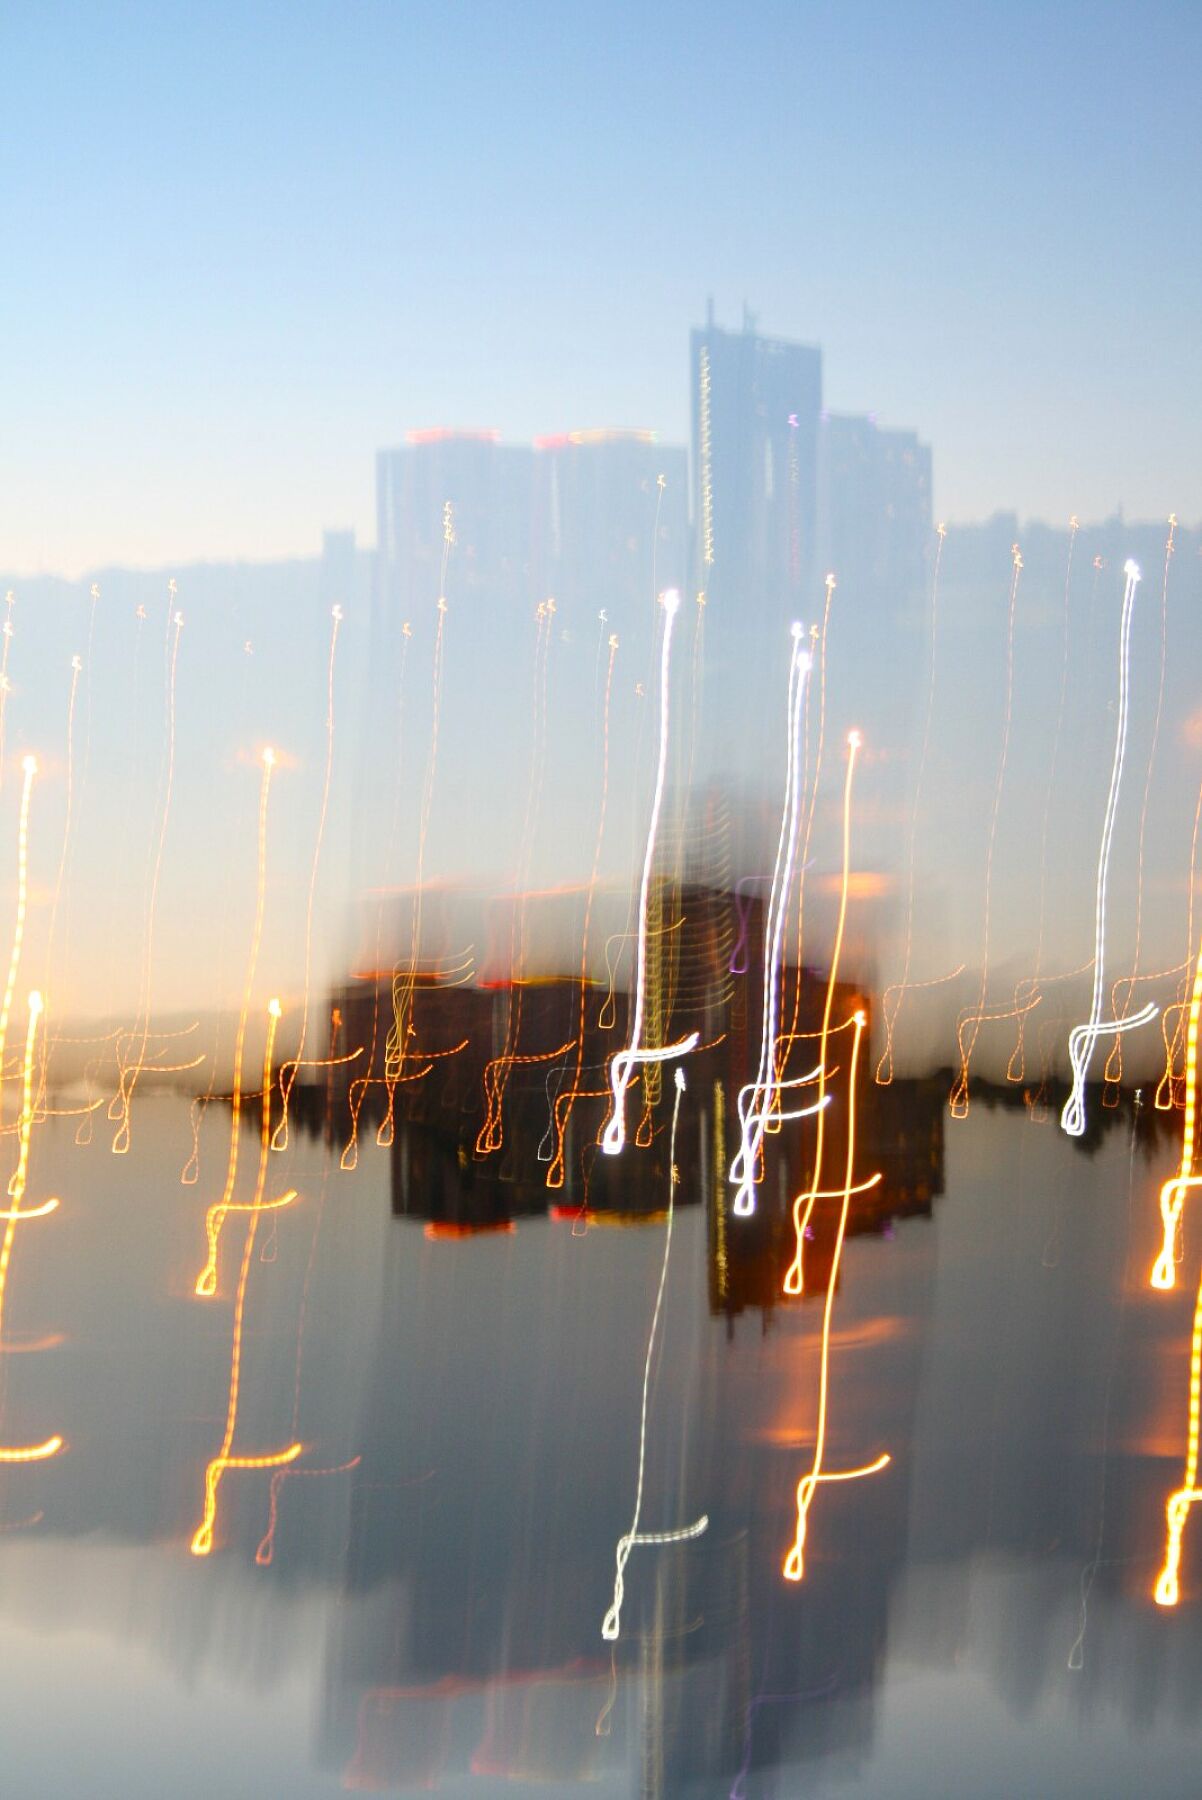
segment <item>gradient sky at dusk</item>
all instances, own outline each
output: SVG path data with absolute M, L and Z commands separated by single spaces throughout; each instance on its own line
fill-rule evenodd
M 0 31 L 6 121 L 0 178 L 6 254 L 0 305 L 6 368 L 0 423 L 0 564 L 21 571 L 311 552 L 323 525 L 349 523 L 373 539 L 373 451 L 415 425 L 489 423 L 511 437 L 596 423 L 651 425 L 672 439 L 688 433 L 687 332 L 713 294 L 720 319 L 737 325 L 745 298 L 767 331 L 823 344 L 828 404 L 918 429 L 935 447 L 937 513 L 958 520 L 1013 506 L 1023 515 L 1199 514 L 1202 402 L 1199 69 L 1202 11 L 1195 5 L 667 5 L 519 4 L 172 5 L 10 7 Z

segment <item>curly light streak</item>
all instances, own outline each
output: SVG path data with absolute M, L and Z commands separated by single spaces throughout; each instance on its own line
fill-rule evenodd
M 234 1456 L 233 1443 L 237 1425 L 247 1288 L 260 1213 L 285 1205 L 297 1197 L 294 1191 L 272 1202 L 263 1202 L 271 1132 L 270 1111 L 274 1042 L 281 1011 L 278 999 L 272 999 L 268 1008 L 268 1023 L 264 1052 L 259 1166 L 253 1202 L 245 1208 L 249 1217 L 235 1298 L 225 1432 L 217 1455 L 205 1466 L 203 1515 L 190 1544 L 193 1556 L 206 1556 L 212 1551 L 221 1479 L 229 1469 L 247 1470 L 284 1467 L 297 1459 L 305 1446 L 297 1441 L 280 1451 L 256 1456 Z M 215 1266 L 216 1244 L 211 1238 L 210 1256 Z
M 334 604 L 331 614 L 332 623 L 327 670 L 326 753 L 319 817 L 311 864 L 306 913 L 303 997 L 298 1043 L 294 1058 L 281 1068 L 280 1083 L 282 1110 L 272 1141 L 272 1150 L 281 1151 L 287 1147 L 289 1139 L 289 1111 L 292 1088 L 304 1057 L 309 1018 L 312 959 L 313 916 L 317 881 L 327 817 L 333 764 L 335 724 L 334 699 L 335 660 L 338 636 L 343 614 L 342 605 Z
M 675 1092 L 669 1146 L 669 1193 L 663 1258 L 647 1346 L 642 1391 L 637 1482 L 634 1508 L 630 1529 L 617 1541 L 614 1597 L 602 1623 L 601 1634 L 605 1641 L 617 1641 L 620 1629 L 620 1617 L 624 1596 L 624 1572 L 632 1547 L 672 1544 L 696 1538 L 708 1528 L 708 1515 L 703 1514 L 690 1525 L 672 1531 L 645 1533 L 639 1531 L 645 1474 L 647 1421 L 651 1368 L 668 1272 L 674 1217 L 674 1191 L 678 1177 L 675 1162 L 676 1134 L 681 1100 L 685 1087 L 684 1071 L 678 1067 L 675 1071 Z
M 802 787 L 798 761 L 803 699 L 812 664 L 809 652 L 802 648 L 801 624 L 793 624 L 787 700 L 787 748 L 785 796 L 765 926 L 765 957 L 759 1062 L 755 1081 L 739 1093 L 740 1144 L 731 1162 L 728 1179 L 736 1188 L 732 1211 L 739 1217 L 755 1212 L 755 1194 L 766 1123 L 777 1104 L 781 1081 L 776 1059 L 783 936 L 791 897 Z M 814 1108 L 804 1109 L 798 1117 L 823 1105 L 821 1097 Z
M 211 1298 L 216 1292 L 218 1247 L 225 1216 L 230 1207 L 236 1182 L 239 1150 L 242 1076 L 246 1034 L 254 976 L 257 965 L 265 907 L 268 804 L 271 779 L 276 760 L 274 750 L 269 747 L 263 750 L 257 833 L 257 875 L 254 919 L 234 1050 L 230 1140 L 226 1179 L 222 1198 L 206 1217 L 207 1260 L 196 1280 L 194 1291 L 198 1297 Z
M 878 1472 L 890 1463 L 889 1453 L 883 1453 L 869 1463 L 850 1470 L 827 1472 L 823 1467 L 826 1445 L 831 1325 L 834 1300 L 852 1193 L 857 1190 L 853 1180 L 856 1138 L 856 1076 L 861 1043 L 866 1025 L 866 1015 L 860 1010 L 853 1017 L 854 1034 L 848 1074 L 848 1128 L 844 1183 L 833 1255 L 826 1290 L 822 1327 L 817 1427 L 811 1469 L 798 1483 L 796 1494 L 797 1518 L 795 1538 L 782 1566 L 785 1580 L 800 1582 L 804 1574 L 804 1549 L 807 1535 L 809 1510 L 819 1484 L 859 1479 Z
M 682 600 L 678 589 L 668 589 L 663 596 L 665 620 L 661 651 L 659 745 L 656 777 L 640 887 L 633 1014 L 629 1043 L 625 1050 L 614 1054 L 610 1067 L 612 1102 L 611 1115 L 600 1142 L 604 1154 L 618 1155 L 625 1145 L 625 1099 L 635 1065 L 646 1063 L 660 1063 L 683 1056 L 696 1046 L 700 1034 L 695 1031 L 676 1043 L 657 1050 L 646 1050 L 641 1043 L 645 997 L 648 899 L 666 774 L 668 742 L 670 683 L 670 653 L 673 625 Z
M 1193 958 L 1194 928 L 1194 912 L 1199 828 L 1202 823 L 1202 784 L 1200 784 L 1196 803 L 1192 836 L 1188 881 L 1187 938 L 1186 974 L 1179 990 L 1180 997 L 1176 1004 L 1166 1009 L 1162 1019 L 1162 1032 L 1165 1048 L 1165 1068 L 1155 1091 L 1154 1102 L 1157 1111 L 1170 1110 L 1174 1104 L 1185 1105 L 1184 1092 L 1177 1102 L 1175 1072 L 1178 1060 L 1184 1053 L 1184 1042 L 1190 1008 L 1190 969 Z M 1173 1038 L 1169 1039 L 1167 1025 L 1170 1014 L 1175 1016 Z
M 1106 1026 L 1101 1023 L 1101 1007 L 1104 983 L 1106 908 L 1110 853 L 1126 749 L 1129 707 L 1131 624 L 1140 571 L 1133 559 L 1125 564 L 1125 583 L 1120 626 L 1118 717 L 1112 769 L 1100 845 L 1096 884 L 1094 965 L 1090 1020 L 1070 1033 L 1069 1053 L 1072 1070 L 1072 1088 L 1061 1114 L 1061 1128 L 1070 1136 L 1082 1136 L 1086 1126 L 1085 1087 L 1096 1040 L 1109 1030 L 1124 1031 L 1136 1028 L 1154 1017 L 1158 1008 L 1150 1003 L 1138 1013 Z
M 512 1066 L 518 1058 L 523 1002 L 522 975 L 525 967 L 528 936 L 528 892 L 531 861 L 544 781 L 548 675 L 555 602 L 550 598 L 536 606 L 537 625 L 533 679 L 533 728 L 528 785 L 510 918 L 510 934 L 505 1026 L 501 1054 L 486 1065 L 483 1079 L 487 1113 L 475 1141 L 475 1155 L 480 1159 L 499 1150 L 503 1141 L 504 1098 Z M 572 1047 L 569 1039 L 564 1052 Z
M 545 1184 L 549 1190 L 559 1190 L 564 1186 L 566 1135 L 575 1101 L 580 1095 L 585 1045 L 587 997 L 589 986 L 587 969 L 592 913 L 598 879 L 608 804 L 610 724 L 610 708 L 614 667 L 619 641 L 617 634 L 609 634 L 609 652 L 602 706 L 601 737 L 601 786 L 597 827 L 583 919 L 578 1016 L 576 1038 L 576 1065 L 567 1094 L 556 1094 L 552 1109 L 554 1144 Z
M 922 792 L 930 745 L 936 683 L 936 655 L 939 583 L 942 557 L 947 528 L 942 521 L 937 527 L 938 541 L 932 579 L 929 632 L 930 640 L 923 733 L 909 826 L 907 857 L 907 894 L 903 965 L 900 981 L 885 990 L 882 1001 L 885 1042 L 875 1072 L 876 1083 L 883 1086 L 891 1084 L 894 1077 L 894 1038 L 897 1022 L 905 996 L 911 985 L 910 977 L 912 963 L 917 830 Z M 888 1001 L 891 995 L 895 996 L 891 1008 Z
M 848 756 L 842 808 L 842 847 L 840 899 L 827 983 L 820 1036 L 817 1129 L 813 1175 L 810 1189 L 798 1194 L 793 1205 L 795 1253 L 784 1279 L 784 1293 L 799 1296 L 804 1290 L 803 1264 L 805 1231 L 821 1186 L 826 1110 L 824 1102 L 828 1076 L 827 1057 L 831 1017 L 845 928 L 850 877 L 851 806 L 855 765 L 863 739 L 858 729 L 848 733 Z
M 138 1079 L 144 1065 L 149 1035 L 154 943 L 159 885 L 172 798 L 176 742 L 176 674 L 180 639 L 184 620 L 182 612 L 176 611 L 172 615 L 174 630 L 169 649 L 167 689 L 167 736 L 166 769 L 160 818 L 148 900 L 144 942 L 140 1005 L 140 1039 L 137 1055 L 121 1069 L 118 1090 L 109 1112 L 110 1120 L 118 1121 L 111 1148 L 115 1155 L 127 1154 L 130 1147 L 132 1106 Z
M 5 1228 L 0 1247 L 0 1333 L 2 1337 L 3 1313 L 16 1227 L 21 1221 L 40 1217 L 57 1208 L 57 1199 L 25 1212 L 22 1205 L 27 1185 L 30 1144 L 34 1115 L 34 1070 L 37 1035 L 44 1008 L 42 994 L 35 990 L 29 995 L 28 1018 L 22 1069 L 22 1093 L 17 1166 L 8 1184 L 9 1207 L 3 1214 Z M 39 1445 L 0 1447 L 0 1464 L 21 1464 L 49 1459 L 65 1446 L 61 1435 L 56 1434 Z

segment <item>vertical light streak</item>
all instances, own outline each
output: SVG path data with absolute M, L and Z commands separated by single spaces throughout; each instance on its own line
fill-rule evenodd
M 1194 911 L 1199 828 L 1202 823 L 1202 784 L 1200 784 L 1196 803 L 1192 836 L 1188 880 L 1187 934 L 1185 973 L 1180 991 L 1181 998 L 1173 1008 L 1167 1008 L 1162 1023 L 1166 1058 L 1164 1071 L 1156 1088 L 1154 1103 L 1157 1110 L 1170 1110 L 1175 1103 L 1175 1068 L 1181 1051 L 1189 1013 L 1190 963 L 1193 955 L 1194 933 Z M 1167 1021 L 1170 1011 L 1176 1014 L 1173 1036 L 1171 1042 L 1167 1033 Z
M 808 777 L 809 758 L 810 704 L 813 676 L 808 680 L 805 701 L 805 766 L 809 783 L 809 796 L 805 829 L 802 845 L 798 886 L 794 991 L 789 1029 L 783 1041 L 782 1053 L 778 1061 L 778 1075 L 783 1074 L 789 1046 L 796 1039 L 804 977 L 803 961 L 805 882 L 825 749 L 827 640 L 833 597 L 837 584 L 833 572 L 825 577 L 825 598 L 821 627 L 811 627 L 811 666 L 816 664 L 818 673 L 818 715 L 813 775 Z
M 798 1194 L 794 1202 L 795 1254 L 784 1280 L 784 1293 L 791 1295 L 801 1295 L 804 1283 L 803 1266 L 805 1231 L 821 1188 L 826 1108 L 825 1104 L 830 1024 L 845 927 L 850 878 L 851 807 L 855 766 L 863 736 L 857 729 L 848 733 L 848 757 L 844 788 L 842 816 L 842 851 L 840 899 L 823 1010 L 819 1052 L 816 1141 L 813 1175 L 809 1189 Z
M 1144 854 L 1146 830 L 1163 709 L 1167 654 L 1167 606 L 1169 575 L 1177 521 L 1176 514 L 1170 514 L 1165 549 L 1161 591 L 1158 688 L 1139 822 L 1136 865 L 1136 906 L 1133 961 L 1130 975 L 1123 982 L 1116 982 L 1112 995 L 1112 1006 L 1117 1018 L 1125 1018 L 1138 981 L 1141 963 L 1144 886 Z M 1122 1083 L 1122 1034 L 1116 1034 L 1104 1068 L 1104 1080 L 1110 1083 Z M 1119 986 L 1124 988 L 1122 1006 L 1118 1002 Z
M 1166 1503 L 1166 1534 L 1165 1557 L 1154 1591 L 1155 1602 L 1161 1607 L 1175 1607 L 1179 1599 L 1179 1576 L 1183 1533 L 1192 1506 L 1202 1499 L 1202 1491 L 1198 1486 L 1200 1440 L 1202 1440 L 1202 1281 L 1200 1281 L 1195 1302 L 1191 1337 L 1188 1406 L 1187 1444 L 1182 1486 L 1171 1494 Z
M 1110 853 L 1125 756 L 1129 708 L 1131 624 L 1140 571 L 1133 560 L 1125 563 L 1125 583 L 1120 628 L 1118 717 L 1111 775 L 1101 838 L 1096 883 L 1094 963 L 1090 1020 L 1070 1032 L 1069 1053 L 1072 1070 L 1072 1088 L 1061 1115 L 1061 1127 L 1069 1136 L 1082 1136 L 1086 1126 L 1085 1088 L 1096 1039 L 1109 1030 L 1119 1032 L 1138 1027 L 1156 1015 L 1156 1007 L 1151 1003 L 1138 1013 L 1103 1026 L 1100 1019 L 1103 990 L 1107 890 Z
M 270 1144 L 270 1107 L 274 1042 L 281 1009 L 277 999 L 270 1000 L 263 1066 L 260 1154 L 254 1199 L 247 1208 L 249 1219 L 235 1299 L 225 1431 L 218 1455 L 207 1464 L 204 1482 L 204 1505 L 202 1518 L 190 1543 L 191 1554 L 205 1556 L 212 1551 L 220 1483 L 229 1468 L 246 1469 L 280 1468 L 294 1461 L 302 1452 L 304 1445 L 296 1441 L 282 1451 L 256 1456 L 234 1456 L 232 1450 L 237 1423 L 247 1288 L 259 1216 L 264 1209 L 263 1197 Z M 270 1206 L 287 1205 L 296 1195 L 293 1191 Z
M 1195 965 L 1186 1031 L 1185 1062 L 1185 1104 L 1182 1150 L 1178 1173 L 1161 1186 L 1159 1201 L 1163 1230 L 1162 1247 L 1152 1270 L 1151 1285 L 1163 1291 L 1175 1287 L 1175 1255 L 1178 1229 L 1187 1191 L 1202 1185 L 1202 1178 L 1194 1174 L 1197 1131 L 1197 1064 L 1199 1021 L 1202 1014 L 1202 939 L 1200 939 Z
M 520 1036 L 523 992 L 521 981 L 525 966 L 528 910 L 527 889 L 543 784 L 549 659 L 555 609 L 553 598 L 538 604 L 533 683 L 533 729 L 527 797 L 520 840 L 510 921 L 510 939 L 505 1031 L 501 1053 L 486 1065 L 483 1078 L 486 1107 L 485 1116 L 475 1143 L 475 1155 L 481 1158 L 500 1149 L 503 1139 L 504 1098 L 512 1066 L 519 1058 L 517 1048 Z
M 707 570 L 714 565 L 714 548 L 712 466 L 711 372 L 708 347 L 703 346 L 700 353 L 699 366 L 699 439 L 701 472 L 702 534 L 703 565 Z
M 970 1064 L 979 1031 L 980 1016 L 985 1010 L 989 971 L 993 860 L 1007 764 L 1012 720 L 1015 621 L 1018 588 L 1023 564 L 1019 548 L 1016 543 L 1012 548 L 1012 577 L 1009 596 L 1006 649 L 1006 667 L 1002 739 L 988 835 L 985 875 L 982 963 L 976 1018 L 970 1018 L 968 1032 L 961 1037 L 959 1071 L 949 1099 L 949 1110 L 953 1118 L 966 1118 L 969 1108 L 969 1080 Z
M 936 682 L 936 658 L 939 580 L 947 525 L 941 522 L 937 527 L 938 542 L 932 578 L 930 614 L 930 647 L 927 675 L 923 733 L 909 827 L 907 857 L 907 895 L 903 963 L 901 980 L 887 991 L 881 1003 L 885 1035 L 883 1050 L 875 1071 L 877 1085 L 890 1085 L 894 1075 L 893 1043 L 897 1020 L 909 985 L 912 962 L 917 830 L 924 779 L 930 744 Z M 889 995 L 893 995 L 893 1006 L 889 1005 Z
M 2 786 L 6 751 L 5 737 L 7 700 L 11 687 L 8 671 L 8 662 L 13 629 L 12 617 L 14 602 L 14 593 L 11 589 L 6 592 L 6 617 L 2 628 L 3 648 L 0 654 L 0 786 Z
M 384 902 L 382 893 L 377 905 L 375 951 L 372 966 L 372 1021 L 364 1077 L 348 1084 L 348 1106 L 351 1118 L 351 1131 L 340 1155 L 339 1170 L 349 1172 L 357 1167 L 358 1158 L 360 1113 L 369 1088 L 375 1079 L 376 1054 L 379 1036 L 380 1008 L 379 979 L 383 925 Z M 408 653 L 412 635 L 411 623 L 405 620 L 401 629 L 401 654 L 397 685 L 397 720 L 396 724 L 397 766 L 394 772 L 392 804 L 385 872 L 385 882 L 391 879 L 398 828 L 402 770 L 405 687 Z
M 0 1244 L 0 1333 L 2 1337 L 3 1311 L 16 1226 L 19 1222 L 45 1215 L 57 1207 L 57 1199 L 52 1199 L 38 1208 L 23 1212 L 22 1205 L 27 1183 L 30 1143 L 34 1114 L 34 1066 L 38 1026 L 44 1010 L 42 995 L 36 990 L 30 994 L 22 1074 L 22 1100 L 18 1126 L 18 1164 L 8 1184 L 9 1205 L 0 1216 L 5 1220 L 4 1236 Z M 40 1444 L 31 1446 L 0 1447 L 0 1464 L 23 1464 L 49 1459 L 65 1446 L 61 1435 L 56 1434 Z
M 1029 986 L 1029 996 L 1036 1005 L 1041 997 L 1040 988 L 1045 940 L 1049 830 L 1067 694 L 1071 612 L 1070 600 L 1073 559 L 1079 523 L 1074 514 L 1070 519 L 1070 535 L 1063 593 L 1059 695 L 1042 817 L 1040 845 L 1040 877 L 1037 940 L 1034 970 Z M 1007 1080 L 1020 1083 L 1025 1077 L 1025 1036 L 1028 1012 L 1033 1008 L 1024 1006 L 1019 1009 L 1016 1042 L 1007 1066 Z M 1015 991 L 1015 1007 L 1020 1008 L 1020 988 L 1026 985 L 1020 982 Z
M 546 1179 L 546 1187 L 555 1191 L 563 1187 L 565 1176 L 565 1143 L 572 1109 L 580 1089 L 585 1045 L 588 984 L 588 959 L 592 911 L 599 871 L 608 802 L 610 708 L 614 666 L 619 641 L 616 634 L 611 634 L 603 700 L 601 739 L 601 788 L 597 829 L 584 913 L 580 975 L 580 991 L 576 1043 L 576 1065 L 570 1088 L 565 1095 L 557 1096 L 553 1109 L 554 1151 Z
M 226 1215 L 230 1209 L 236 1182 L 239 1148 L 243 1061 L 247 1026 L 254 978 L 261 940 L 265 904 L 268 806 L 271 778 L 276 759 L 274 749 L 268 747 L 263 750 L 258 816 L 256 898 L 251 940 L 235 1042 L 232 1085 L 230 1145 L 225 1185 L 221 1201 L 206 1214 L 207 1257 L 193 1290 L 200 1297 L 211 1298 L 216 1291 L 219 1240 Z
M 184 620 L 182 612 L 172 613 L 173 632 L 170 640 L 167 687 L 167 751 L 163 798 L 148 900 L 139 1011 L 141 1023 L 137 1052 L 121 1069 L 118 1092 L 110 1116 L 120 1121 L 111 1146 L 114 1154 L 126 1154 L 130 1148 L 132 1106 L 137 1083 L 145 1059 L 149 1035 L 153 969 L 153 959 L 159 885 L 172 799 L 176 741 L 176 676 L 180 639 Z M 175 585 L 172 581 L 171 589 L 174 596 Z
M 627 1048 L 614 1054 L 610 1064 L 611 1114 L 602 1137 L 602 1151 L 609 1156 L 619 1154 L 625 1143 L 625 1100 L 635 1063 L 661 1062 L 687 1054 L 697 1043 L 700 1035 L 695 1031 L 675 1044 L 656 1050 L 644 1050 L 641 1044 L 645 999 L 648 905 L 659 819 L 664 790 L 669 734 L 670 654 L 673 625 L 682 600 L 678 589 L 669 589 L 663 596 L 665 623 L 661 649 L 659 739 L 657 770 L 640 886 L 636 952 L 635 984 L 630 1035 Z
M 392 989 L 393 1021 L 385 1046 L 385 1077 L 388 1093 L 388 1112 L 376 1138 L 383 1146 L 391 1142 L 395 1088 L 402 1076 L 412 1026 L 411 1015 L 420 939 L 425 851 L 436 770 L 440 719 L 445 619 L 448 607 L 445 592 L 450 553 L 455 543 L 453 506 L 449 500 L 444 506 L 444 530 L 440 590 L 437 605 L 438 616 L 433 657 L 433 687 L 431 740 L 421 804 L 415 891 L 412 916 L 409 966 L 394 970 Z
M 70 851 L 74 813 L 74 718 L 79 677 L 83 666 L 81 657 L 75 654 L 72 658 L 66 729 L 66 791 L 63 838 L 56 878 L 48 931 L 44 984 L 48 990 L 53 979 L 55 946 L 58 916 Z
M 861 1042 L 866 1025 L 865 1013 L 858 1011 L 853 1018 L 854 1031 L 848 1078 L 848 1128 L 844 1183 L 833 1256 L 827 1285 L 822 1324 L 817 1426 L 811 1469 L 799 1482 L 796 1491 L 797 1518 L 795 1538 L 782 1566 L 785 1579 L 798 1583 L 804 1575 L 804 1554 L 810 1506 L 819 1483 L 854 1480 L 877 1472 L 890 1462 L 889 1453 L 883 1453 L 869 1464 L 849 1470 L 829 1472 L 824 1469 L 827 1427 L 831 1323 L 841 1255 L 849 1213 L 855 1161 L 857 1073 Z
M 311 865 L 306 914 L 303 1001 L 298 1043 L 294 1059 L 282 1066 L 280 1082 L 282 1113 L 272 1141 L 272 1150 L 283 1151 L 289 1140 L 289 1107 L 291 1094 L 305 1050 L 309 1015 L 312 960 L 312 937 L 315 894 L 329 803 L 334 749 L 334 681 L 336 648 L 343 612 L 341 605 L 334 604 L 331 614 L 332 622 L 327 671 L 326 755 L 319 817 Z
M 21 762 L 24 776 L 19 813 L 17 867 L 17 895 L 13 937 L 3 1000 L 0 1010 L 0 1069 L 2 1069 L 9 1022 L 23 946 L 28 890 L 28 832 L 30 805 L 33 782 L 38 768 L 36 757 L 27 754 Z
M 787 700 L 787 748 L 785 795 L 765 927 L 765 955 L 760 1050 L 756 1081 L 739 1095 L 741 1141 L 730 1166 L 729 1179 L 736 1188 L 732 1211 L 741 1217 L 755 1211 L 755 1188 L 767 1120 L 777 1102 L 780 1079 L 776 1061 L 783 933 L 791 899 L 801 797 L 800 734 L 804 698 L 812 659 L 802 647 L 802 626 L 793 624 Z
M 637 1545 L 662 1545 L 690 1540 L 699 1536 L 708 1528 L 708 1515 L 703 1514 L 689 1526 L 666 1532 L 644 1533 L 639 1531 L 645 1474 L 647 1422 L 651 1368 L 668 1272 L 674 1219 L 674 1192 L 678 1178 L 675 1163 L 676 1133 L 681 1100 L 685 1086 L 683 1069 L 675 1069 L 675 1092 L 669 1146 L 669 1191 L 664 1249 L 656 1297 L 648 1339 L 642 1390 L 638 1464 L 635 1502 L 630 1530 L 617 1541 L 614 1597 L 602 1623 L 601 1632 L 604 1641 L 617 1641 L 620 1629 L 620 1617 L 624 1596 L 624 1573 L 631 1549 Z

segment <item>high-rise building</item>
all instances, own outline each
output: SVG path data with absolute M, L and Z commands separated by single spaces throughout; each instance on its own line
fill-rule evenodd
M 683 446 L 661 445 L 652 431 L 602 428 L 536 438 L 534 469 L 534 559 L 541 591 L 555 595 L 567 614 L 591 616 L 603 608 L 619 630 L 633 631 L 648 614 L 656 591 L 685 584 L 688 567 L 687 455 Z
M 754 623 L 785 625 L 795 614 L 815 568 L 817 511 L 819 427 L 822 403 L 822 360 L 819 348 L 759 336 L 749 315 L 739 333 L 715 326 L 712 313 L 705 327 L 690 334 L 694 492 L 695 580 L 714 610 L 711 619 L 730 612 L 741 632 Z
M 822 564 L 835 572 L 841 588 L 858 601 L 882 603 L 894 619 L 924 590 L 932 524 L 932 453 L 912 431 L 882 430 L 873 416 L 824 415 L 820 433 L 819 542 Z

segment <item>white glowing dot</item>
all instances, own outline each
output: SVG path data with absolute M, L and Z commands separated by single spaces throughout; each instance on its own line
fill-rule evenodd
M 282 1015 L 282 1011 L 281 1004 L 278 997 L 273 997 L 269 1000 L 268 1007 L 268 1012 L 270 1016 L 278 1020 Z
M 36 756 L 31 754 L 25 756 L 22 760 L 22 768 L 24 773 L 28 775 L 36 774 L 38 766 Z

